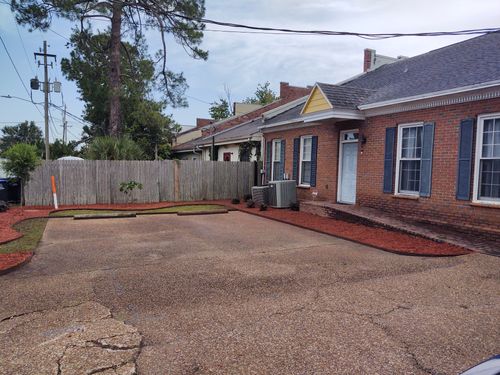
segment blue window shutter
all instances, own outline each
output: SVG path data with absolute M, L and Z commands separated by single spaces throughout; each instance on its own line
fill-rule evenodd
M 268 141 L 267 143 L 266 141 L 266 154 L 265 158 L 266 160 L 265 165 L 266 165 L 265 169 L 265 173 L 266 181 L 268 181 L 272 180 L 271 172 L 271 168 L 272 148 L 272 141 Z
M 395 140 L 396 130 L 395 126 L 390 128 L 386 128 L 385 141 L 384 165 L 383 188 L 383 193 L 392 193 L 393 189 L 394 152 L 395 146 Z
M 298 174 L 299 169 L 300 143 L 300 138 L 296 138 L 294 139 L 293 150 L 293 172 L 292 170 L 293 177 L 292 177 L 299 185 L 298 177 L 299 179 L 299 172 Z
M 316 184 L 317 166 L 317 161 L 318 141 L 318 136 L 313 136 L 312 138 L 311 151 L 311 177 L 310 186 L 315 188 Z
M 433 154 L 434 134 L 434 130 L 435 126 L 434 123 L 425 123 L 423 127 L 423 139 L 421 157 L 420 187 L 419 195 L 423 197 L 430 197 L 431 193 L 432 179 L 432 158 Z
M 456 189 L 456 199 L 461 200 L 470 200 L 470 187 L 472 164 L 473 141 L 474 125 L 474 119 L 466 119 L 461 121 L 460 126 L 459 143 L 458 167 Z
M 281 149 L 279 169 L 279 179 L 282 180 L 284 179 L 285 165 L 285 154 L 286 142 L 287 141 L 283 140 L 281 142 Z

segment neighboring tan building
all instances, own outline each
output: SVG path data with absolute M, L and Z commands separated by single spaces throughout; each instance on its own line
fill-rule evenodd
M 215 151 L 215 160 L 224 161 L 249 161 L 262 160 L 261 149 L 262 136 L 260 132 L 259 126 L 262 125 L 261 120 L 266 113 L 271 112 L 278 107 L 286 109 L 286 105 L 291 102 L 308 94 L 311 88 L 292 86 L 285 82 L 281 82 L 279 99 L 265 106 L 253 105 L 255 109 L 238 115 L 234 115 L 229 118 L 200 127 L 202 133 L 201 137 L 176 145 L 173 149 L 175 157 L 180 158 L 208 160 L 212 159 L 211 152 L 213 144 Z M 239 107 L 241 103 L 236 103 L 235 109 Z M 248 110 L 251 107 L 243 107 Z

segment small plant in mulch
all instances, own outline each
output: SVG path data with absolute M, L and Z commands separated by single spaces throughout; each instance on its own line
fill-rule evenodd
M 299 202 L 294 202 L 290 204 L 290 209 L 293 211 L 299 211 L 300 209 L 300 207 Z
M 132 194 L 136 189 L 141 190 L 143 189 L 143 184 L 133 180 L 131 180 L 127 182 L 121 182 L 120 185 L 120 192 L 122 192 L 127 198 L 128 203 L 132 203 L 133 199 L 133 194 Z
M 232 204 L 240 204 L 240 199 L 238 198 L 233 198 L 231 201 Z
M 245 194 L 243 198 L 244 202 L 246 202 L 250 200 L 252 200 L 252 195 L 250 194 Z
M 266 211 L 268 207 L 266 204 L 262 203 L 259 208 L 260 211 Z
M 249 199 L 246 203 L 246 207 L 249 208 L 253 208 L 255 207 L 255 203 L 254 201 L 250 199 L 250 201 Z

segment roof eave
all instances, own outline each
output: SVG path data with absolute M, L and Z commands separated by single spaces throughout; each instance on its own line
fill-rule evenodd
M 376 108 L 405 103 L 415 101 L 435 98 L 438 97 L 456 94 L 482 89 L 498 86 L 500 86 L 500 80 L 496 80 L 483 83 L 460 87 L 452 89 L 433 92 L 424 94 L 384 101 L 361 105 L 358 108 L 363 111 Z
M 334 108 L 334 109 L 323 111 L 305 116 L 304 115 L 303 122 L 310 122 L 328 119 L 351 120 L 364 120 L 365 116 L 362 112 L 358 110 L 348 109 Z

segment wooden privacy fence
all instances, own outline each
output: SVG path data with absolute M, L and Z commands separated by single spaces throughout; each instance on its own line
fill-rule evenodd
M 228 199 L 250 193 L 255 180 L 255 162 L 224 162 L 191 160 L 175 161 L 115 161 L 86 160 L 82 161 L 57 161 L 43 162 L 32 174 L 25 191 L 27 205 L 53 205 L 51 189 L 51 175 L 55 176 L 59 203 L 63 205 L 125 203 L 130 199 L 119 190 L 121 183 L 133 180 L 143 184 L 143 190 L 135 190 L 132 196 L 134 202 L 144 203 L 166 201 L 182 201 Z

